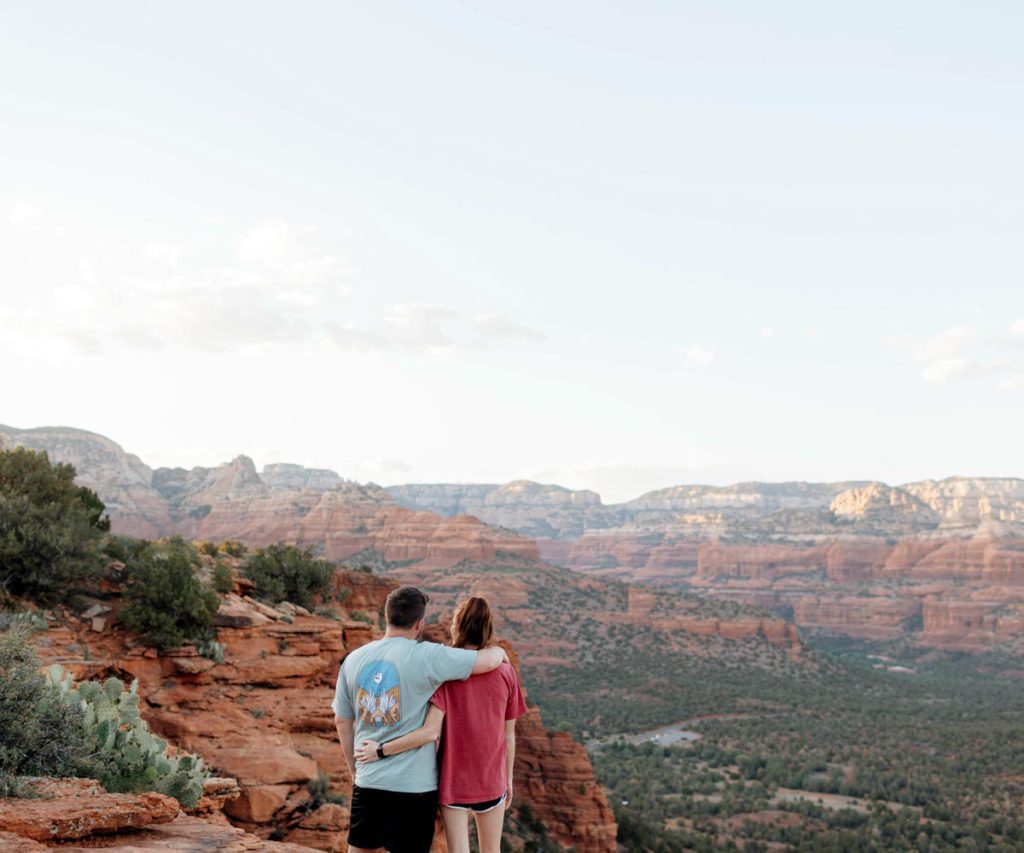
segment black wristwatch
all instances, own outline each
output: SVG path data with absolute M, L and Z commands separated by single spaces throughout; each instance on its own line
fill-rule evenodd
M 386 757 L 383 750 L 384 744 L 380 742 L 376 750 L 376 754 L 378 759 L 383 759 Z

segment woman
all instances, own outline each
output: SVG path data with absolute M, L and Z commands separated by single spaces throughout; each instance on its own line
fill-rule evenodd
M 515 742 L 515 719 L 525 713 L 526 707 L 515 671 L 507 662 L 494 671 L 462 681 L 447 681 L 434 694 L 424 725 L 412 733 L 386 743 L 385 757 L 438 740 L 444 729 L 439 752 L 439 798 L 450 853 L 470 853 L 468 815 L 473 813 L 481 853 L 499 853 L 504 813 L 512 801 Z M 453 647 L 474 650 L 493 645 L 493 620 L 487 600 L 472 596 L 458 606 L 452 622 Z M 378 761 L 378 742 L 364 740 L 355 749 L 356 762 Z

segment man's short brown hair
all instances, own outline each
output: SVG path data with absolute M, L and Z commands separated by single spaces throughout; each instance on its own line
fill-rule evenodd
M 389 625 L 402 629 L 411 628 L 416 622 L 424 617 L 426 606 L 429 600 L 428 596 L 417 588 L 409 586 L 405 586 L 392 591 L 387 598 L 385 608 L 386 620 Z

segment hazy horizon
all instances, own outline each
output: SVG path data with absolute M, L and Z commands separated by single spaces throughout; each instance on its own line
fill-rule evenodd
M 593 4 L 309 3 L 300 14 L 266 3 L 89 6 L 68 2 L 9 8 L 0 40 L 5 130 L 0 143 L 0 358 L 6 367 L 0 422 L 73 424 L 108 436 L 153 466 L 216 465 L 238 454 L 331 469 L 359 482 L 503 482 L 527 479 L 595 490 L 610 504 L 677 483 L 878 480 L 892 484 L 946 476 L 1010 476 L 1019 469 L 1024 362 L 1023 119 L 1015 104 L 1024 76 L 1018 40 L 1024 8 L 870 2 L 843 9 L 793 2 L 765 6 L 747 1 L 716 9 L 693 3 Z
M 716 483 L 706 482 L 680 482 L 666 483 L 644 491 L 613 500 L 595 490 L 604 506 L 625 503 L 650 493 L 682 486 L 701 488 L 725 488 L 747 484 L 774 485 L 797 483 L 812 485 L 832 485 L 838 483 L 862 483 L 879 482 L 855 477 L 849 477 L 831 481 L 814 481 L 787 479 L 768 481 L 736 481 Z M 529 482 L 581 491 L 586 489 L 552 481 L 540 481 L 525 477 L 514 477 L 509 480 L 491 482 L 449 479 L 434 481 L 399 480 L 379 482 L 351 477 L 346 472 L 323 466 L 303 466 L 332 471 L 344 479 L 357 482 L 363 485 L 373 484 L 386 488 L 401 486 L 440 485 L 478 485 L 501 486 L 516 482 Z M 119 445 L 124 452 L 136 456 L 145 464 L 154 470 L 161 467 L 189 469 L 195 467 L 211 468 L 230 463 L 240 456 L 248 457 L 261 475 L 269 465 L 282 464 L 302 464 L 286 458 L 261 460 L 242 450 L 232 456 L 212 465 L 195 465 L 187 463 L 164 466 L 151 465 L 148 460 L 122 444 L 113 436 L 101 436 Z M 1022 480 L 1014 475 L 979 477 L 962 473 L 922 478 L 918 481 L 886 482 L 888 486 L 899 487 L 915 482 L 928 481 L 939 482 L 950 479 L 975 479 Z M 91 431 L 68 425 L 47 425 L 25 428 L 0 423 L 0 429 L 10 429 L 17 432 L 52 429 L 61 430 L 73 430 L 99 435 Z

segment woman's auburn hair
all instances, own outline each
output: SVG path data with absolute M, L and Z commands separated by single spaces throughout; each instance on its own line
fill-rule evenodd
M 454 614 L 452 630 L 452 646 L 456 648 L 464 648 L 469 645 L 482 649 L 490 645 L 493 640 L 494 631 L 492 614 L 487 600 L 481 597 L 470 597 L 458 605 Z

